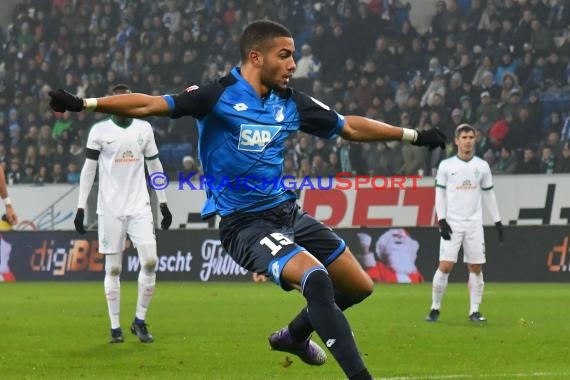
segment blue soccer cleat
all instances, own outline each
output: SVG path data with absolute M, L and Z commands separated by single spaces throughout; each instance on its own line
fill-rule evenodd
M 327 355 L 325 351 L 309 338 L 302 342 L 298 343 L 294 342 L 289 332 L 288 327 L 286 327 L 270 335 L 268 339 L 270 345 L 273 350 L 288 352 L 297 356 L 304 362 L 311 365 L 321 365 L 325 363 L 327 358 Z

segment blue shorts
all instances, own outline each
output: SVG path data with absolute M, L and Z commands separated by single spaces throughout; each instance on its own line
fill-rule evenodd
M 289 200 L 271 209 L 252 213 L 242 213 L 238 212 L 222 218 L 220 225 L 220 233 L 222 245 L 231 257 L 241 266 L 249 271 L 266 275 L 285 289 L 289 288 L 280 283 L 280 276 L 284 266 L 298 252 L 307 251 L 317 258 L 325 267 L 335 260 L 345 249 L 346 243 L 329 227 L 312 217 L 299 207 L 295 201 Z

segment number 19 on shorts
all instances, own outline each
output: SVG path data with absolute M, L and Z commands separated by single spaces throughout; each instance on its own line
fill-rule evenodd
M 272 233 L 268 236 L 267 236 L 260 240 L 259 244 L 263 245 L 269 248 L 271 251 L 270 253 L 274 256 L 281 250 L 283 246 L 293 244 L 293 241 L 292 241 L 281 233 Z

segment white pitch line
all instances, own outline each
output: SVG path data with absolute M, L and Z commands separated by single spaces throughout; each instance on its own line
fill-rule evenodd
M 431 380 L 454 379 L 461 379 L 506 378 L 529 377 L 536 377 L 559 376 L 570 376 L 570 372 L 562 372 L 558 373 L 554 372 L 532 372 L 528 373 L 523 373 L 501 374 L 482 374 L 478 375 L 462 374 L 434 375 L 414 376 L 392 377 L 383 377 L 379 380 Z

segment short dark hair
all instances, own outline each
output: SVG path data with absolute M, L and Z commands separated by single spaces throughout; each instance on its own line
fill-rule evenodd
M 292 38 L 291 32 L 284 26 L 276 22 L 268 20 L 257 20 L 248 25 L 243 32 L 240 41 L 240 48 L 241 58 L 244 63 L 247 59 L 248 55 L 251 50 L 263 50 L 265 43 L 268 41 L 278 37 L 287 37 Z
M 130 91 L 130 89 L 128 85 L 121 83 L 113 86 L 111 90 L 114 94 L 114 92 L 123 91 Z
M 457 138 L 464 132 L 474 132 L 472 133 L 476 134 L 475 128 L 469 124 L 465 123 L 458 125 L 455 130 L 455 137 Z

